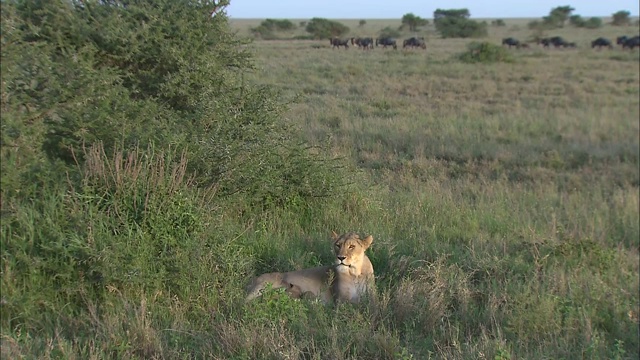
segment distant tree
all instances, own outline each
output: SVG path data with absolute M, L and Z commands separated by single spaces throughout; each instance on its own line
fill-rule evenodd
M 463 38 L 474 37 L 482 37 L 487 35 L 487 23 L 474 21 L 469 19 L 470 14 L 468 9 L 437 9 L 434 13 L 434 23 L 436 28 L 443 38 L 459 37 Z
M 468 9 L 437 9 L 434 13 L 434 22 L 447 18 L 449 19 L 454 18 L 462 18 L 467 19 L 470 17 L 470 13 Z
M 306 21 L 300 21 L 299 24 L 300 27 L 306 27 L 307 23 Z
M 590 29 L 594 29 L 602 27 L 602 19 L 597 17 L 592 17 L 586 20 L 579 15 L 572 15 L 569 19 L 570 24 L 576 27 L 586 28 Z
M 564 27 L 566 22 L 569 18 L 571 14 L 575 9 L 570 6 L 560 6 L 551 10 L 548 16 L 543 17 L 544 22 L 551 27 L 560 28 Z
M 313 37 L 317 39 L 328 38 L 344 35 L 350 31 L 349 27 L 346 26 L 342 23 L 322 18 L 313 18 L 307 23 L 306 27 L 306 31 L 310 33 Z
M 601 18 L 597 17 L 591 17 L 585 22 L 584 27 L 590 29 L 594 29 L 601 28 L 603 24 L 603 22 Z
M 363 19 L 359 21 L 359 26 L 362 27 L 367 23 L 366 20 Z
M 415 15 L 416 14 L 410 13 L 408 13 L 403 16 L 401 21 L 403 25 L 408 27 L 411 32 L 416 31 L 418 27 L 428 25 L 428 20 Z
M 576 27 L 584 27 L 586 23 L 586 20 L 583 19 L 582 16 L 578 15 L 571 15 L 569 19 L 570 24 Z
M 264 39 L 272 39 L 276 38 L 274 33 L 278 31 L 287 31 L 292 30 L 296 28 L 295 24 L 289 20 L 285 19 L 284 20 L 266 19 L 257 27 L 250 29 L 253 34 L 260 37 Z
M 630 12 L 628 11 L 622 10 L 612 14 L 613 19 L 611 23 L 612 25 L 617 26 L 625 26 L 630 25 Z
M 398 30 L 392 28 L 388 26 L 384 28 L 379 32 L 379 37 L 382 38 L 397 38 L 401 36 L 401 32 Z

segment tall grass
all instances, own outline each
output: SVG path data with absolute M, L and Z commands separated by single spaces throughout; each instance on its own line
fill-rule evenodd
M 299 129 L 299 138 L 313 144 L 329 144 L 334 155 L 347 159 L 354 183 L 321 206 L 304 205 L 287 208 L 255 209 L 241 197 L 215 198 L 216 187 L 198 191 L 187 174 L 188 160 L 178 151 L 145 150 L 105 153 L 99 146 L 86 150 L 81 179 L 47 183 L 37 198 L 2 205 L 2 358 L 219 358 L 381 359 L 638 358 L 640 199 L 639 148 L 640 82 L 637 53 L 592 50 L 583 46 L 596 34 L 592 31 L 563 29 L 562 35 L 580 44 L 579 50 L 513 50 L 514 64 L 462 64 L 456 55 L 465 50 L 466 41 L 428 38 L 427 51 L 333 51 L 305 41 L 255 42 L 257 72 L 246 75 L 246 81 L 277 86 L 292 103 L 285 119 Z M 330 230 L 373 234 L 374 242 L 369 254 L 375 268 L 377 294 L 362 304 L 327 307 L 312 301 L 294 301 L 276 291 L 245 305 L 242 290 L 251 276 L 268 271 L 285 271 L 330 263 Z M 507 29 L 494 29 L 490 40 L 497 43 L 506 32 L 525 39 L 528 33 L 508 23 Z M 601 31 L 611 37 L 619 29 L 607 27 Z

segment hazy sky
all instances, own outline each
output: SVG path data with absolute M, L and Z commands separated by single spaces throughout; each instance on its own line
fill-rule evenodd
M 416 0 L 268 0 L 231 0 L 231 4 L 227 8 L 227 14 L 232 18 L 245 18 L 308 19 L 314 17 L 341 19 L 385 19 L 400 18 L 405 14 L 411 12 L 423 18 L 433 18 L 433 12 L 438 8 L 447 9 L 468 8 L 472 18 L 536 18 L 548 15 L 550 10 L 555 7 L 569 5 L 576 9 L 573 13 L 584 17 L 595 16 L 608 16 L 620 10 L 629 10 L 632 16 L 638 16 L 640 4 L 639 0 L 575 0 L 571 1 L 557 0 L 523 0 L 519 1 L 497 0 L 444 0 L 438 1 Z

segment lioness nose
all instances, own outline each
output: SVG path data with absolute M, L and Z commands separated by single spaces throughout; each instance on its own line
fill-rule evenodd
M 346 256 L 337 256 L 337 257 L 340 261 L 344 261 L 342 260 L 346 259 Z

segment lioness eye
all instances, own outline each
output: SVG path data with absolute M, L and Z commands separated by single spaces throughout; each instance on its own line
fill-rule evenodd
M 354 245 L 350 245 L 349 247 L 350 249 L 354 249 L 356 247 Z

